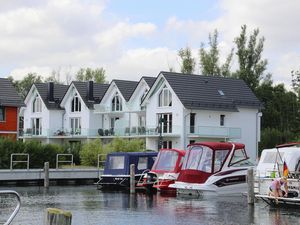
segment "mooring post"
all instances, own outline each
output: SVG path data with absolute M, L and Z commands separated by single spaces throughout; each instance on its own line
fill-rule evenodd
M 247 200 L 248 198 L 248 204 L 254 204 L 254 197 L 255 199 L 254 192 L 254 173 L 253 168 L 249 168 L 247 172 L 247 176 L 248 190 L 248 195 Z
M 130 166 L 130 193 L 133 194 L 135 193 L 135 166 L 136 165 L 132 164 Z
M 68 211 L 60 210 L 62 209 L 52 208 L 47 208 L 46 210 L 45 225 L 71 225 L 72 217 L 72 213 Z
M 49 186 L 49 162 L 45 162 L 44 165 L 44 187 L 48 188 Z

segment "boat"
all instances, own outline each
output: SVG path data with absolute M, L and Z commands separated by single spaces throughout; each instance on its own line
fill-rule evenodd
M 282 144 L 275 147 L 275 148 L 263 150 L 259 161 L 256 170 L 256 176 L 255 178 L 256 182 L 255 197 L 262 200 L 271 205 L 283 204 L 284 205 L 300 205 L 300 143 L 296 142 L 292 143 Z M 276 178 L 282 177 L 284 173 L 284 164 L 286 165 L 288 182 L 288 197 L 279 197 L 276 202 L 274 197 L 269 195 L 269 187 L 272 181 Z
M 185 153 L 185 150 L 173 149 L 161 149 L 159 152 L 157 157 L 152 168 L 144 177 L 138 184 L 139 187 L 143 187 L 149 192 L 154 192 L 158 191 L 163 194 L 166 193 L 170 194 L 172 193 L 176 193 L 176 189 L 168 187 L 170 184 L 174 183 L 178 176 L 182 166 Z
M 176 188 L 178 195 L 188 195 L 200 197 L 214 195 L 241 195 L 247 191 L 246 177 L 248 168 L 255 166 L 254 165 L 246 154 L 245 145 L 241 143 L 223 142 L 201 142 L 190 144 L 186 153 L 182 169 L 177 179 L 174 184 L 168 186 L 172 188 Z
M 122 189 L 129 189 L 130 185 L 130 165 L 133 164 L 135 165 L 135 179 L 136 183 L 151 169 L 154 163 L 156 157 L 158 153 L 156 152 L 116 152 L 107 154 L 106 160 L 103 173 L 99 178 L 97 185 L 98 189 L 107 189 L 111 190 Z

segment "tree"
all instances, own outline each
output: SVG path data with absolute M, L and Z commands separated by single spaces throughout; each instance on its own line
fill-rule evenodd
M 194 57 L 192 57 L 191 49 L 188 47 L 184 48 L 186 49 L 181 48 L 178 52 L 178 55 L 181 59 L 181 72 L 183 73 L 192 74 L 194 72 L 195 68 L 196 62 Z
M 241 32 L 239 37 L 237 37 L 234 41 L 237 47 L 237 51 L 236 54 L 238 57 L 239 64 L 239 68 L 236 72 L 235 76 L 239 78 L 244 80 L 253 91 L 259 86 L 259 82 L 263 77 L 267 64 L 267 59 L 262 60 L 261 57 L 263 51 L 264 43 L 264 37 L 258 38 L 259 33 L 259 29 L 254 29 L 253 33 L 250 36 L 248 40 L 246 33 L 247 26 L 243 25 L 241 28 Z
M 56 70 L 52 70 L 51 75 L 45 79 L 45 82 L 53 82 L 57 84 L 61 84 L 64 83 L 60 81 L 61 74 L 60 73 L 60 69 Z
M 106 83 L 106 80 L 105 71 L 102 67 L 100 68 L 93 69 L 89 68 L 81 68 L 76 74 L 76 80 L 81 81 L 87 81 L 92 80 L 96 83 Z
M 12 76 L 8 77 L 12 82 L 14 86 L 19 94 L 23 99 L 25 98 L 33 83 L 40 83 L 42 82 L 42 78 L 41 76 L 36 74 L 37 73 L 28 73 L 22 80 L 18 81 L 19 80 L 14 80 Z
M 230 70 L 230 65 L 232 60 L 233 54 L 233 48 L 230 53 L 227 57 L 225 63 L 221 66 L 219 62 L 219 58 L 218 37 L 218 32 L 216 29 L 213 34 L 209 34 L 209 45 L 210 49 L 206 50 L 205 47 L 204 43 L 202 43 L 199 51 L 200 63 L 201 71 L 203 75 L 220 76 L 227 77 L 231 75 Z
M 299 98 L 300 96 L 300 72 L 299 70 L 297 71 L 291 71 L 292 81 L 292 85 L 293 89 L 298 95 Z

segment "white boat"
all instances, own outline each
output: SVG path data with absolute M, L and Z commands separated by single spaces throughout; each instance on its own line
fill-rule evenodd
M 246 177 L 248 168 L 255 166 L 249 159 L 246 153 L 244 144 L 227 142 L 202 142 L 189 145 L 189 148 L 186 153 L 182 169 L 177 180 L 168 187 L 176 188 L 178 194 L 199 196 L 220 195 L 241 195 L 247 191 Z
M 288 171 L 288 191 L 289 193 L 288 198 L 278 198 L 278 203 L 291 204 L 300 204 L 300 195 L 299 197 L 300 189 L 300 143 L 290 143 L 276 146 L 276 148 L 268 149 L 263 150 L 258 164 L 256 170 L 256 181 L 257 183 L 255 192 L 257 193 L 255 197 L 265 201 L 269 204 L 275 203 L 275 198 L 268 195 L 269 191 L 269 187 L 274 179 L 283 176 L 283 166 L 285 161 Z

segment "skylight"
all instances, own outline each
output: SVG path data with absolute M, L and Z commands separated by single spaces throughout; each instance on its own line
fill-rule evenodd
M 224 96 L 225 95 L 223 91 L 222 90 L 218 90 L 218 93 L 222 96 Z

